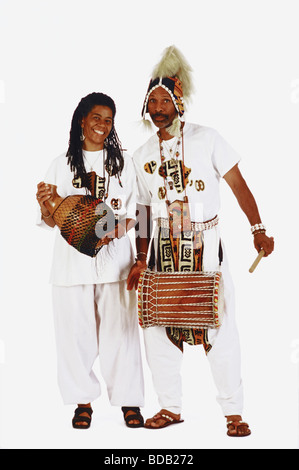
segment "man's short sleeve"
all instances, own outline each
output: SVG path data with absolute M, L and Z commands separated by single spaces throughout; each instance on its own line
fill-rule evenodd
M 213 165 L 220 177 L 222 177 L 234 166 L 240 162 L 240 156 L 226 141 L 216 130 L 215 132 L 213 145 L 212 156 L 212 161 Z
M 138 204 L 150 206 L 151 204 L 151 194 L 148 188 L 144 175 L 136 161 L 135 157 L 133 160 L 135 168 L 137 179 L 137 193 L 136 200 Z

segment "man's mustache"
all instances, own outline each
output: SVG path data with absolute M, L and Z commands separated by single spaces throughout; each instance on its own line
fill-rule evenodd
M 162 118 L 167 119 L 168 117 L 168 115 L 165 115 L 163 114 L 158 113 L 151 116 L 153 117 L 151 118 L 156 119 L 158 116 L 158 118 Z

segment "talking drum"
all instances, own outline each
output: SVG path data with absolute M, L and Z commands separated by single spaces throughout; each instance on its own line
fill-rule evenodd
M 114 230 L 118 222 L 112 211 L 101 199 L 86 195 L 74 195 L 63 198 L 57 194 L 57 187 L 54 185 L 49 185 L 51 189 L 52 195 L 50 199 L 45 202 L 45 206 L 50 212 L 64 239 L 72 246 L 80 252 L 93 258 L 106 242 L 104 239 L 109 233 Z
M 156 272 L 145 270 L 140 276 L 138 288 L 138 303 L 139 323 L 142 328 L 154 326 L 189 328 L 218 328 L 221 324 L 223 313 L 224 298 L 223 295 L 223 282 L 221 272 Z

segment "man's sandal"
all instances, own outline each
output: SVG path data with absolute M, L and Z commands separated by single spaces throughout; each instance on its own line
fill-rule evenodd
M 174 424 L 183 423 L 181 422 L 185 421 L 178 418 L 172 413 L 164 409 L 163 409 L 158 413 L 154 416 L 154 417 L 147 420 L 144 426 L 148 429 L 160 429 L 168 426 Z M 151 423 L 157 423 L 158 419 L 159 420 L 165 421 L 163 423 L 157 426 L 152 426 Z
M 234 420 L 236 421 L 229 421 L 226 423 L 228 428 L 227 435 L 231 437 L 243 437 L 247 436 L 251 434 L 251 429 L 250 431 L 249 426 L 246 422 L 238 420 Z
M 91 416 L 93 412 L 93 411 L 91 407 L 78 407 L 75 411 L 74 418 L 73 416 L 72 423 L 73 427 L 77 429 L 87 429 L 90 427 L 91 421 Z M 90 416 L 83 416 L 83 413 L 86 413 Z
M 144 427 L 144 419 L 140 412 L 140 408 L 138 407 L 122 407 L 121 409 L 124 415 L 124 419 L 126 423 L 126 426 L 132 428 Z M 138 421 L 138 423 L 129 423 L 134 420 Z M 128 413 L 129 411 L 133 412 L 129 414 Z

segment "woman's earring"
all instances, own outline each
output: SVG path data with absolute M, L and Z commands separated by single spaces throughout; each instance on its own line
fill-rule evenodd
M 81 128 L 81 133 L 80 140 L 83 142 L 85 140 L 85 136 L 83 132 L 83 128 Z

